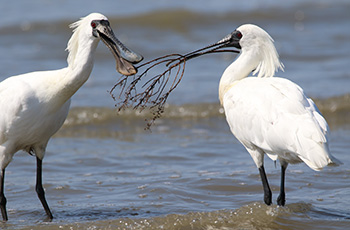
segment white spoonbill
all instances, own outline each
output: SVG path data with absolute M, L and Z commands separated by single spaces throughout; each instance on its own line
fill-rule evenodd
M 45 198 L 44 190 L 42 186 L 42 162 L 49 139 L 59 130 L 66 118 L 69 110 L 71 97 L 88 79 L 93 67 L 94 55 L 99 40 L 102 40 L 112 52 L 115 58 L 118 72 L 125 75 L 132 75 L 137 72 L 132 63 L 138 63 L 144 58 L 128 49 L 115 37 L 108 20 L 104 15 L 97 13 L 93 13 L 70 25 L 74 30 L 73 34 L 68 43 L 67 49 L 69 53 L 67 59 L 68 67 L 58 70 L 35 72 L 9 77 L 0 83 L 0 165 L 1 169 L 0 188 L 0 207 L 3 219 L 8 220 L 6 208 L 6 199 L 4 193 L 4 185 L 5 169 L 10 162 L 17 151 L 22 150 L 36 156 L 37 162 L 36 192 L 49 218 L 52 219 L 53 217 Z
M 233 47 L 241 49 L 241 54 L 224 72 L 221 78 L 219 86 L 219 99 L 224 108 L 227 121 L 233 134 L 243 145 L 250 154 L 259 170 L 264 190 L 264 202 L 268 205 L 272 204 L 272 195 L 264 169 L 264 155 L 269 156 L 274 161 L 279 160 L 281 167 L 281 178 L 280 193 L 277 199 L 277 204 L 281 206 L 285 205 L 285 172 L 289 163 L 293 164 L 303 162 L 307 164 L 310 168 L 317 171 L 330 164 L 340 164 L 340 162 L 332 156 L 329 150 L 327 137 L 328 127 L 327 123 L 312 100 L 306 96 L 301 88 L 292 81 L 274 76 L 278 69 L 283 70 L 283 65 L 280 61 L 272 39 L 267 32 L 255 25 L 246 24 L 241 26 L 218 42 L 212 45 L 185 55 L 186 60 L 208 53 L 212 53 L 226 47 Z M 251 72 L 258 77 L 247 77 Z M 210 48 L 214 49 L 204 51 Z

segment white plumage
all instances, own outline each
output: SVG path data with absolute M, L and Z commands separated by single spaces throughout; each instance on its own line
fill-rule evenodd
M 284 205 L 285 201 L 284 194 L 284 172 L 288 164 L 304 162 L 312 169 L 319 170 L 330 164 L 341 163 L 330 154 L 327 135 L 328 127 L 327 123 L 320 113 L 312 100 L 306 97 L 302 89 L 289 80 L 273 76 L 278 69 L 283 69 L 283 65 L 280 61 L 272 39 L 264 30 L 254 25 L 247 24 L 240 27 L 232 34 L 237 42 L 236 47 L 241 48 L 241 54 L 224 72 L 220 81 L 219 90 L 219 97 L 225 111 L 226 118 L 232 132 L 248 151 L 259 169 L 262 177 L 265 194 L 265 203 L 271 204 L 271 193 L 263 167 L 265 153 L 274 161 L 279 160 L 282 167 L 281 193 L 278 201 L 278 205 Z M 258 77 L 247 77 L 251 72 Z
M 117 63 L 117 70 L 123 74 L 128 75 L 136 73 L 136 70 L 131 63 L 136 63 L 142 60 L 142 56 L 136 54 L 124 47 L 115 37 L 107 19 L 103 14 L 93 13 L 70 26 L 75 30 L 68 44 L 67 50 L 70 52 L 67 59 L 68 67 L 58 70 L 36 72 L 10 77 L 0 83 L 0 165 L 1 169 L 0 204 L 3 219 L 7 221 L 6 203 L 6 199 L 4 195 L 4 183 L 5 169 L 12 159 L 13 155 L 19 150 L 23 150 L 36 156 L 37 160 L 37 182 L 36 189 L 39 197 L 49 218 L 53 218 L 51 212 L 46 202 L 42 185 L 41 175 L 42 171 L 41 167 L 47 144 L 52 135 L 58 131 L 66 119 L 69 110 L 71 97 L 87 80 L 93 68 L 93 57 L 100 38 L 110 48 L 116 59 Z
M 258 26 L 246 23 L 214 44 L 185 55 L 186 61 L 199 56 L 210 53 L 230 51 L 238 52 L 234 50 L 219 50 L 228 47 L 233 47 L 241 49 L 240 56 L 224 71 L 219 84 L 219 99 L 224 108 L 227 121 L 233 134 L 244 146 L 250 154 L 259 170 L 264 190 L 264 201 L 269 206 L 272 202 L 272 193 L 266 175 L 264 167 L 264 154 L 268 155 L 273 161 L 279 160 L 281 167 L 281 182 L 280 193 L 276 203 L 283 206 L 285 202 L 285 171 L 289 163 L 296 163 L 305 162 L 311 169 L 320 170 L 324 167 L 331 164 L 336 165 L 342 163 L 331 155 L 328 146 L 328 125 L 312 100 L 306 97 L 302 89 L 294 83 L 286 79 L 275 77 L 275 73 L 280 69 L 284 70 L 284 65 L 280 62 L 278 53 L 269 34 Z M 248 77 L 251 73 L 258 77 Z
M 224 96 L 223 101 L 226 117 L 232 132 L 251 154 L 255 162 L 258 167 L 262 166 L 262 162 L 260 153 L 264 152 L 274 161 L 278 159 L 291 163 L 299 163 L 303 161 L 311 168 L 315 170 L 320 170 L 331 162 L 330 156 L 327 144 L 327 123 L 317 110 L 312 100 L 307 98 L 300 87 L 288 80 L 281 78 L 252 78 L 254 77 L 241 80 L 227 91 Z
M 267 153 L 272 160 L 282 160 L 288 163 L 298 163 L 303 161 L 312 169 L 319 170 L 332 162 L 328 147 L 327 138 L 328 125 L 311 99 L 307 98 L 299 86 L 287 79 L 274 77 L 275 73 L 279 68 L 283 70 L 283 66 L 279 61 L 277 52 L 274 47 L 272 38 L 262 29 L 254 25 L 244 25 L 236 29 L 243 35 L 239 42 L 242 49 L 241 55 L 225 71 L 221 79 L 219 88 L 220 100 L 224 107 L 227 120 L 233 133 L 252 155 L 256 164 L 259 168 L 263 162 L 259 159 L 257 151 Z M 251 71 L 259 76 L 246 78 Z

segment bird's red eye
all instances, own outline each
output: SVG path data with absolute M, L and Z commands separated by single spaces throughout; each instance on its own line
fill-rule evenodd
M 242 37 L 242 33 L 240 31 L 236 31 L 236 33 L 235 33 L 237 38 L 241 39 Z
M 97 27 L 96 26 L 96 23 L 95 22 L 91 22 L 92 29 L 93 28 Z

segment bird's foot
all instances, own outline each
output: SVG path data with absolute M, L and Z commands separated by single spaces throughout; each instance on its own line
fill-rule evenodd
M 284 206 L 285 204 L 285 194 L 280 194 L 277 199 L 277 204 L 280 206 Z
M 264 196 L 264 201 L 266 205 L 271 205 L 272 203 L 272 194 L 270 193 L 265 193 Z

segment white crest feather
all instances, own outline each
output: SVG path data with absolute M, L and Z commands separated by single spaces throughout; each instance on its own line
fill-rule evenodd
M 255 25 L 250 24 L 246 24 L 236 29 L 240 31 L 243 35 L 242 40 L 247 40 L 245 42 L 250 44 L 245 46 L 241 43 L 242 49 L 254 49 L 259 58 L 260 61 L 253 73 L 253 75 L 259 74 L 256 76 L 260 78 L 269 77 L 273 77 L 279 68 L 284 72 L 284 65 L 280 62 L 278 53 L 274 45 L 274 41 L 270 35 L 266 31 L 259 27 Z
M 81 18 L 80 20 L 69 25 L 70 26 L 68 27 L 73 29 L 73 34 L 68 42 L 67 48 L 66 49 L 69 53 L 67 59 L 68 65 L 72 65 L 74 64 L 74 60 L 77 53 L 79 44 L 78 41 L 79 40 L 78 38 L 80 25 L 81 25 L 84 18 Z
M 269 34 L 268 34 L 264 31 L 266 33 L 267 39 L 268 40 L 265 40 L 264 44 L 260 50 L 261 56 L 262 56 L 262 60 L 252 74 L 255 75 L 258 73 L 257 77 L 263 78 L 264 77 L 273 77 L 278 70 L 279 69 L 283 70 L 284 72 L 284 67 L 283 63 L 279 61 L 279 55 L 273 43 L 274 41 Z
M 93 20 L 108 20 L 105 16 L 99 13 L 92 13 L 88 15 L 88 16 L 80 18 L 80 20 L 73 23 L 69 25 L 69 28 L 73 29 L 73 34 L 68 42 L 67 48 L 66 49 L 69 53 L 67 60 L 69 66 L 74 64 L 74 60 L 76 56 L 78 50 L 79 44 L 79 35 L 81 30 L 86 26 L 90 26 L 90 22 Z

